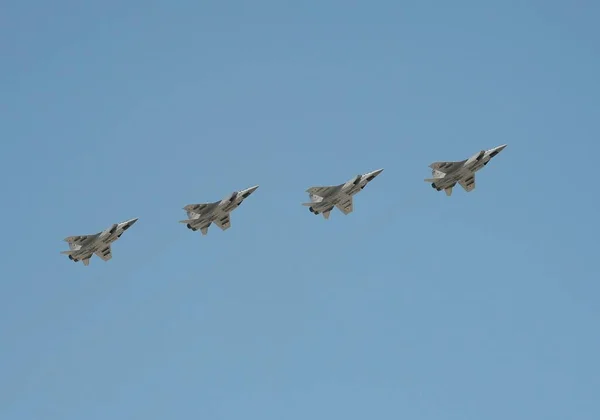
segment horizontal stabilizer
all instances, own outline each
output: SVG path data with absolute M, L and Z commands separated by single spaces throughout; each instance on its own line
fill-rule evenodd
M 309 206 L 309 207 L 314 205 L 317 203 L 311 202 L 309 203 L 302 203 L 303 206 Z
M 59 252 L 62 254 L 67 255 L 71 255 L 75 253 L 77 251 L 75 250 L 68 250 L 70 251 L 65 251 Z
M 425 182 L 434 183 L 437 181 L 438 181 L 442 178 L 430 178 L 428 179 L 424 179 Z
M 190 224 L 198 221 L 196 220 L 198 219 L 189 219 L 187 220 L 182 220 L 178 222 L 181 223 L 186 224 Z

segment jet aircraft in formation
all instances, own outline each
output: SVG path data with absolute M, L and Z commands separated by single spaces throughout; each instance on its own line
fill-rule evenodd
M 188 229 L 194 231 L 201 230 L 202 235 L 206 235 L 210 226 L 213 222 L 224 231 L 231 227 L 230 214 L 235 209 L 259 187 L 257 185 L 244 190 L 234 192 L 222 200 L 210 203 L 194 204 L 189 204 L 183 208 L 187 213 L 188 219 L 180 221 L 180 223 L 185 223 Z
M 430 165 L 433 177 L 424 181 L 431 182 L 432 187 L 438 191 L 444 190 L 447 196 L 451 196 L 453 187 L 458 183 L 468 192 L 475 190 L 475 173 L 488 164 L 490 160 L 505 148 L 506 144 L 487 150 L 483 150 L 468 159 L 460 161 L 435 162 Z M 309 207 L 310 212 L 316 215 L 322 214 L 325 219 L 329 219 L 331 210 L 336 206 L 345 216 L 353 212 L 353 197 L 384 170 L 379 169 L 374 171 L 357 175 L 343 184 L 328 186 L 316 186 L 305 190 L 309 195 L 311 202 L 302 204 Z M 259 187 L 257 185 L 246 189 L 234 192 L 220 201 L 198 204 L 189 204 L 183 208 L 187 213 L 188 219 L 179 222 L 186 224 L 187 228 L 193 231 L 200 229 L 202 235 L 206 235 L 210 226 L 214 223 L 224 231 L 231 227 L 230 214 L 235 209 Z M 61 252 L 69 257 L 74 262 L 82 261 L 85 266 L 89 265 L 90 258 L 95 254 L 106 262 L 112 258 L 111 245 L 117 239 L 139 219 L 135 218 L 121 223 L 114 224 L 109 228 L 96 234 L 66 237 L 65 241 L 69 244 L 70 250 Z
M 68 255 L 69 259 L 75 262 L 82 261 L 85 266 L 88 266 L 92 255 L 95 254 L 104 261 L 109 261 L 112 257 L 111 244 L 115 241 L 139 219 L 135 218 L 123 222 L 114 224 L 110 227 L 101 232 L 89 235 L 71 236 L 63 240 L 69 244 L 70 250 L 60 253 Z
M 506 146 L 506 144 L 487 150 L 482 150 L 468 159 L 460 161 L 440 162 L 435 162 L 428 166 L 432 169 L 433 178 L 425 179 L 426 182 L 431 182 L 431 186 L 438 191 L 444 190 L 447 196 L 451 196 L 453 188 L 457 182 L 467 192 L 473 191 L 476 185 L 475 180 L 475 173 L 488 164 L 490 160 L 503 150 Z
M 345 216 L 353 212 L 353 196 L 359 192 L 378 175 L 384 170 L 380 169 L 375 171 L 364 174 L 357 175 L 343 184 L 332 186 L 318 186 L 307 188 L 311 202 L 302 204 L 309 207 L 309 211 L 316 215 L 322 214 L 325 219 L 329 219 L 331 210 L 336 206 Z

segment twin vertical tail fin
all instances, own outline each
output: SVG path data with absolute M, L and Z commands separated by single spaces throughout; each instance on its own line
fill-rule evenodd
M 309 196 L 311 200 L 311 202 L 316 203 L 321 202 L 323 199 L 323 197 L 317 195 L 312 193 L 310 193 Z
M 424 180 L 425 182 L 429 182 L 432 183 L 444 178 L 446 174 L 445 173 L 435 169 L 434 170 L 433 168 L 432 173 L 433 178 L 429 178 Z
M 186 211 L 188 219 L 193 219 L 200 216 L 200 214 L 194 212 L 189 210 Z
M 309 195 L 311 202 L 301 204 L 304 206 L 312 206 L 317 203 L 321 202 L 323 199 L 323 197 L 310 193 L 309 194 Z
M 436 182 L 438 182 L 443 179 L 447 175 L 444 172 L 434 169 L 433 168 L 432 173 L 433 178 L 428 178 L 423 180 L 426 182 L 431 183 L 434 188 L 437 188 Z M 454 185 L 451 186 L 444 189 L 444 190 L 447 196 L 451 196 L 452 194 L 453 189 Z

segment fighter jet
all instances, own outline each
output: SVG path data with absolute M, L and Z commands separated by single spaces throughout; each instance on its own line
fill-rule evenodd
M 384 170 L 380 169 L 362 175 L 358 175 L 343 184 L 332 186 L 326 186 L 312 187 L 306 190 L 312 202 L 301 204 L 309 207 L 309 211 L 315 215 L 322 214 L 325 219 L 329 219 L 330 213 L 333 208 L 337 207 L 343 214 L 347 215 L 353 211 L 353 196 L 362 190 L 370 182 Z
M 75 262 L 82 261 L 85 266 L 88 266 L 92 255 L 95 254 L 104 261 L 108 261 L 112 258 L 111 245 L 117 239 L 139 219 L 135 218 L 127 221 L 115 224 L 103 231 L 95 234 L 76 236 L 71 236 L 64 239 L 69 245 L 71 250 L 60 253 L 68 255 L 69 259 Z
M 230 217 L 230 213 L 235 209 L 259 187 L 256 185 L 247 189 L 235 192 L 220 201 L 210 203 L 194 204 L 187 205 L 183 208 L 187 213 L 188 219 L 180 221 L 180 223 L 185 223 L 188 229 L 194 231 L 201 230 L 202 235 L 206 235 L 210 226 L 213 222 L 224 231 L 231 227 Z
M 431 182 L 431 186 L 438 191 L 445 190 L 447 196 L 451 196 L 453 188 L 457 182 L 461 185 L 466 192 L 470 192 L 474 190 L 476 185 L 475 180 L 475 173 L 489 163 L 489 161 L 506 147 L 506 144 L 487 150 L 482 150 L 468 159 L 456 162 L 435 162 L 428 166 L 432 169 L 433 178 L 425 179 L 425 182 Z

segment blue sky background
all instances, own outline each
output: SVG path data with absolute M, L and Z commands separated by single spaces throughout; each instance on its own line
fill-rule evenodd
M 477 419 L 600 419 L 598 212 L 597 157 L 599 153 L 600 107 L 599 3 L 591 1 L 310 1 L 105 1 L 101 2 L 4 0 L 0 17 L 0 114 L 3 239 L 0 243 L 0 417 L 7 420 L 184 419 Z M 431 161 L 458 160 L 506 142 L 509 146 L 479 174 L 474 193 L 456 189 L 451 199 L 425 184 Z M 308 186 L 339 184 L 357 174 L 383 167 L 385 171 L 355 199 L 355 212 L 346 217 L 336 210 L 328 222 L 302 207 Z M 186 204 L 219 200 L 233 191 L 257 184 L 261 187 L 232 216 L 232 228 L 224 233 L 213 226 L 205 238 L 181 225 Z M 94 256 L 88 268 L 60 256 L 66 236 L 93 233 L 134 216 L 141 220 L 113 246 L 113 259 L 106 264 Z

